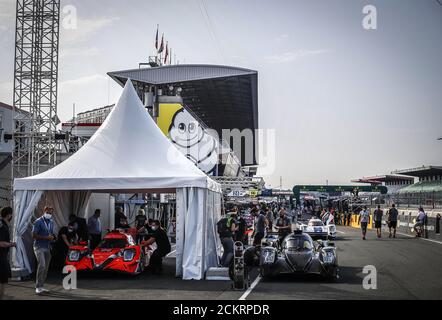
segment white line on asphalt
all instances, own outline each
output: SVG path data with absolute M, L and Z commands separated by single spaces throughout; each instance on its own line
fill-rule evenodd
M 431 239 L 424 238 L 420 238 L 418 239 L 432 242 L 439 244 L 442 244 L 442 242 Z M 415 238 L 415 236 L 406 234 L 405 233 L 397 232 L 397 234 L 413 238 Z
M 239 299 L 240 300 L 246 300 L 247 297 L 252 291 L 260 281 L 261 280 L 261 276 L 259 274 L 257 277 L 251 285 L 247 290 Z
M 176 252 L 176 245 L 175 245 L 171 247 L 173 248 L 171 249 L 175 249 L 174 250 L 170 252 L 170 253 L 165 256 L 168 257 Z
M 168 257 L 176 252 L 176 250 L 171 251 L 168 255 L 167 253 L 166 257 Z
M 338 230 L 335 231 L 342 234 L 347 234 L 345 232 Z

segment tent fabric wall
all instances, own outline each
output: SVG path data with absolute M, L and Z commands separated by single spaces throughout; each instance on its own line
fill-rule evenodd
M 43 191 L 30 191 L 16 191 L 14 198 L 14 210 L 15 214 L 13 230 L 13 241 L 17 243 L 15 250 L 13 250 L 13 266 L 21 268 L 28 270 L 31 274 L 33 268 L 28 257 L 28 247 L 33 244 L 25 243 L 24 236 L 29 227 L 34 211 L 38 204 L 43 194 Z
M 177 190 L 177 216 L 176 239 L 176 275 L 186 280 L 196 279 L 197 280 L 203 279 L 208 268 L 218 266 L 218 262 L 220 250 L 219 240 L 216 231 L 216 225 L 221 213 L 221 194 L 206 189 L 198 188 L 181 188 Z

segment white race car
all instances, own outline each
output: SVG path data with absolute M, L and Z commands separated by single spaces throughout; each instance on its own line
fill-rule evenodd
M 326 225 L 319 219 L 313 218 L 309 220 L 307 224 L 303 224 L 301 223 L 299 227 L 303 232 L 308 234 L 314 239 L 335 239 L 336 237 L 336 227 L 333 223 L 329 223 Z

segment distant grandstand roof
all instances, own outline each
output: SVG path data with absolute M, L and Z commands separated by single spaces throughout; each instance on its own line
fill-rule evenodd
M 391 173 L 395 174 L 398 174 L 411 176 L 416 177 L 424 177 L 436 175 L 442 175 L 442 166 L 424 166 L 416 168 L 401 170 L 397 170 Z
M 135 69 L 113 72 L 109 72 L 108 75 L 121 84 L 125 83 L 126 79 L 129 78 L 133 80 L 151 84 L 157 84 L 157 85 L 210 79 L 232 77 L 257 75 L 256 71 L 235 67 L 215 65 L 173 65 L 171 66 L 166 66 L 149 68 Z
M 383 182 L 387 182 L 408 181 L 413 181 L 414 177 L 402 175 L 390 174 L 392 175 L 381 175 L 369 177 L 365 177 L 358 179 L 352 180 L 351 182 L 361 183 L 380 184 Z
M 258 84 L 257 71 L 242 68 L 227 66 L 194 64 L 196 65 L 175 65 L 110 72 L 109 76 L 121 85 L 125 84 L 126 80 L 130 78 L 135 83 L 163 87 L 167 93 L 167 86 L 171 85 L 182 88 L 181 96 L 185 105 L 200 120 L 210 128 L 216 130 L 221 137 L 222 129 L 237 129 L 241 130 L 248 129 L 254 130 L 258 128 Z M 242 165 L 257 165 L 256 155 L 251 163 L 247 163 L 245 158 L 241 159 Z M 241 153 L 244 154 L 244 146 L 243 144 Z

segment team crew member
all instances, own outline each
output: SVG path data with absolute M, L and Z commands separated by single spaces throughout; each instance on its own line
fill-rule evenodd
M 127 222 L 127 218 L 123 211 L 124 210 L 120 207 L 118 207 L 116 208 L 114 225 L 115 229 L 123 228 L 124 222 Z
M 88 226 L 86 220 L 86 219 L 77 216 L 73 214 L 72 213 L 69 217 L 69 222 L 74 223 L 75 223 L 75 228 L 77 236 L 79 241 L 83 241 L 87 242 L 89 239 Z
M 144 240 L 147 234 L 146 229 L 146 225 L 148 221 L 144 209 L 139 209 L 138 214 L 135 218 L 135 227 L 137 230 L 137 234 L 136 239 L 138 244 L 139 243 Z
M 54 260 L 57 268 L 63 268 L 65 264 L 66 257 L 69 250 L 69 247 L 78 243 L 78 237 L 76 233 L 75 227 L 75 223 L 70 222 L 67 227 L 62 227 L 59 232 L 54 248 L 55 249 Z
M 9 249 L 16 246 L 16 244 L 10 241 L 10 234 L 9 225 L 12 219 L 12 215 L 13 211 L 11 207 L 3 207 L 0 212 L 0 300 L 2 300 L 4 296 L 5 285 L 8 281 L 11 276 L 11 271 L 8 257 Z
M 287 235 L 291 233 L 291 222 L 289 218 L 285 216 L 285 210 L 286 209 L 282 208 L 279 212 L 279 217 L 276 221 L 276 229 L 278 230 L 279 240 L 279 244 L 282 245 L 282 242 Z
M 359 216 L 361 228 L 362 232 L 363 240 L 366 240 L 366 236 L 368 224 L 370 220 L 370 216 L 369 211 L 368 211 L 366 206 L 364 206 L 363 210 L 360 211 Z
M 96 248 L 99 244 L 101 242 L 102 230 L 100 217 L 101 213 L 101 209 L 96 209 L 93 216 L 89 218 L 88 223 L 88 230 L 90 238 L 90 247 L 92 250 Z
M 233 235 L 235 231 L 236 227 L 234 219 L 232 216 L 232 213 L 229 213 L 227 217 L 221 219 L 217 224 L 217 228 L 218 232 L 223 248 L 223 254 L 220 261 L 222 267 L 228 267 L 233 256 L 234 250 L 234 246 Z
M 153 253 L 151 257 L 149 266 L 150 270 L 154 273 L 161 273 L 162 269 L 162 260 L 167 254 L 171 252 L 171 246 L 166 232 L 161 226 L 159 220 L 154 220 L 152 224 L 152 228 L 153 232 L 152 236 L 147 242 L 147 246 L 155 242 L 157 246 L 157 248 Z
M 392 208 L 390 208 L 388 215 L 388 220 L 389 234 L 389 238 L 391 238 L 393 236 L 393 238 L 396 238 L 396 230 L 397 226 L 398 212 L 396 208 L 395 209 L 395 204 L 392 204 Z M 392 228 L 393 230 L 393 235 L 392 233 Z
M 265 234 L 265 229 L 267 225 L 267 220 L 265 216 L 265 212 L 260 210 L 259 214 L 257 209 L 254 210 L 254 215 L 258 217 L 257 218 L 255 228 L 254 238 L 253 245 L 260 245 L 261 241 Z
M 268 207 L 266 211 L 266 217 L 268 224 L 268 230 L 271 232 L 273 229 L 273 213 L 270 207 Z
M 37 260 L 36 289 L 36 294 L 41 294 L 49 291 L 44 288 L 44 284 L 46 280 L 49 266 L 51 259 L 51 253 L 50 251 L 52 243 L 55 239 L 53 228 L 53 220 L 52 222 L 53 209 L 52 207 L 46 206 L 43 211 L 43 215 L 35 221 L 32 231 L 34 242 L 34 252 Z
M 246 228 L 247 230 L 246 223 L 246 222 L 241 213 L 237 219 L 237 230 L 235 234 L 235 241 L 238 241 L 244 244 L 246 244 L 248 243 L 245 243 L 246 233 Z
M 378 238 L 381 238 L 382 219 L 383 215 L 383 209 L 382 211 L 380 207 L 379 204 L 377 208 L 374 212 L 374 218 L 375 226 Z

